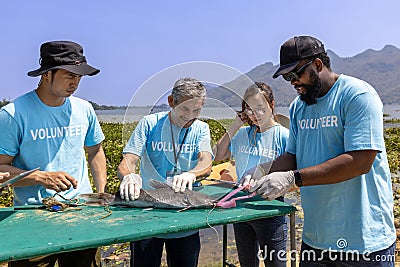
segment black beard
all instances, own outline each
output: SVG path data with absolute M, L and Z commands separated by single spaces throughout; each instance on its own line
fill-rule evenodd
M 311 72 L 310 76 L 311 82 L 308 84 L 303 84 L 303 86 L 306 90 L 305 94 L 300 94 L 300 99 L 306 103 L 308 105 L 316 104 L 321 88 L 321 80 L 318 75 L 314 72 Z

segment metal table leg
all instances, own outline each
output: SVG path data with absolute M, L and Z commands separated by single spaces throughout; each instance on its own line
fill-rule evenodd
M 296 267 L 296 258 L 297 254 L 296 245 L 296 241 L 295 222 L 295 211 L 294 211 L 289 215 L 290 221 L 290 249 L 291 263 L 291 267 Z
M 227 225 L 223 225 L 223 243 L 222 241 L 223 249 L 223 256 L 222 254 L 223 265 L 222 265 L 223 267 L 227 266 Z

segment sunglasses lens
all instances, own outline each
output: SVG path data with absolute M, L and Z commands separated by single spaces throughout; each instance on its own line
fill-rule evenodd
M 292 71 L 288 73 L 282 75 L 282 76 L 286 81 L 299 80 L 301 75 L 303 74 L 307 66 L 311 64 L 314 60 L 313 58 L 311 61 L 310 61 L 306 64 L 302 66 L 296 71 L 294 72 Z
M 282 75 L 285 80 L 288 81 L 297 80 L 298 78 L 298 77 L 294 72 L 290 72 Z
M 290 76 L 287 74 L 283 74 L 282 77 L 287 81 L 291 81 Z

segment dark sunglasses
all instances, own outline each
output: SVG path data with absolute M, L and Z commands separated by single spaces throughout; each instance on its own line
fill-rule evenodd
M 293 72 L 293 71 L 283 74 L 282 76 L 286 81 L 299 80 L 299 79 L 304 72 L 307 66 L 311 64 L 314 60 L 313 58 L 312 60 L 307 63 L 299 68 L 297 71 Z

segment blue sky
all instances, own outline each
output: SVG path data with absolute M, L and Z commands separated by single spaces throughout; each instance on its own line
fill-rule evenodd
M 174 65 L 194 61 L 209 61 L 225 64 L 244 73 L 266 62 L 279 63 L 279 47 L 284 41 L 295 35 L 313 35 L 325 42 L 325 47 L 332 50 L 341 57 L 353 56 L 368 49 L 381 50 L 387 43 L 400 47 L 400 17 L 398 13 L 400 2 L 396 0 L 366 1 L 357 0 L 351 1 L 339 0 L 335 1 L 307 0 L 300 1 L 256 0 L 241 1 L 235 0 L 211 0 L 193 1 L 185 0 L 155 1 L 151 0 L 135 1 L 86 1 L 82 0 L 56 1 L 30 1 L 15 0 L 0 2 L 2 32 L 0 55 L 0 75 L 2 83 L 0 87 L 0 98 L 12 99 L 36 87 L 39 79 L 26 76 L 28 71 L 38 68 L 39 48 L 41 43 L 52 40 L 73 40 L 83 45 L 88 63 L 102 70 L 98 76 L 83 78 L 76 95 L 85 99 L 108 105 L 127 105 L 135 92 L 143 83 L 157 73 Z M 153 100 L 144 94 L 140 100 L 143 105 L 150 104 Z

